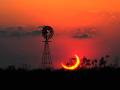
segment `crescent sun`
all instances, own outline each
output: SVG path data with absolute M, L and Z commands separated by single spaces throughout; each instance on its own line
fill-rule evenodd
M 76 62 L 75 64 L 71 66 L 67 66 L 63 64 L 62 65 L 63 68 L 67 70 L 75 70 L 77 67 L 78 69 L 78 67 L 80 64 L 80 58 L 76 55 L 75 54 Z

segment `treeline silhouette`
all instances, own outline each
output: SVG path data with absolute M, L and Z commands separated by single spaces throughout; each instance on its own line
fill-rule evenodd
M 109 58 L 109 56 L 105 56 L 107 57 L 101 57 L 101 59 L 99 60 L 91 60 L 85 57 L 82 60 L 81 66 L 77 69 L 73 71 L 69 71 L 62 68 L 60 69 L 49 69 L 49 68 L 44 70 L 42 69 L 31 69 L 27 68 L 27 64 L 25 67 L 21 68 L 15 68 L 15 66 L 9 66 L 5 69 L 0 68 L 0 80 L 16 80 L 18 81 L 25 80 L 23 81 L 27 80 L 25 81 L 33 80 L 31 81 L 37 80 L 37 81 L 41 80 L 43 81 L 47 80 L 48 81 L 65 80 L 69 81 L 68 80 L 87 81 L 97 81 L 95 80 L 100 81 L 120 81 L 120 68 L 115 66 L 116 64 L 113 65 L 109 64 L 111 65 L 107 65 L 106 66 L 107 62 L 105 58 Z
M 46 80 L 50 81 L 63 80 L 78 80 L 82 81 L 86 80 L 91 81 L 98 80 L 102 81 L 102 80 L 104 81 L 109 80 L 107 81 L 111 80 L 115 80 L 120 81 L 120 68 L 109 67 L 95 68 L 88 68 L 90 69 L 83 68 L 72 71 L 68 71 L 63 69 L 56 70 L 46 69 L 47 70 L 37 69 L 30 70 L 22 69 L 23 68 L 16 69 L 12 66 L 6 69 L 0 69 L 0 80 L 29 80 L 27 81 L 32 80 L 44 80 L 42 81 Z

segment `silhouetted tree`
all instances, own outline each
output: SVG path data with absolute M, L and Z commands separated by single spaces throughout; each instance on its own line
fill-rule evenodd
M 82 62 L 83 66 L 84 67 L 85 67 L 87 62 L 87 59 L 84 55 L 83 60 L 83 64 Z
M 11 71 L 16 70 L 15 66 L 11 65 L 7 67 L 7 70 Z
M 106 62 L 104 58 L 105 57 L 101 57 L 100 61 L 99 62 L 99 66 L 101 67 L 105 67 L 106 66 Z
M 91 61 L 92 60 L 88 59 L 86 61 L 86 66 L 89 67 L 91 66 Z
M 86 67 L 90 67 L 91 65 L 91 60 L 86 58 L 85 56 L 83 59 L 83 66 Z
M 27 65 L 27 64 L 23 64 L 22 67 L 22 69 L 27 70 L 31 68 Z
M 117 55 L 114 60 L 113 66 L 114 68 L 118 68 L 119 66 L 119 57 Z
M 98 63 L 97 59 L 96 59 L 91 62 L 91 63 L 94 68 L 97 67 L 97 63 Z

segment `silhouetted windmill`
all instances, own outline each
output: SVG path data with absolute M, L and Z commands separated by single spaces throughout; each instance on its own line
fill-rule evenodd
M 44 48 L 42 56 L 42 69 L 51 69 L 52 67 L 52 62 L 51 57 L 52 57 L 50 52 L 49 43 L 50 42 L 52 42 L 48 40 L 51 39 L 53 37 L 54 33 L 53 28 L 50 26 L 43 26 L 42 29 L 42 35 L 45 40 L 43 41 L 44 43 Z

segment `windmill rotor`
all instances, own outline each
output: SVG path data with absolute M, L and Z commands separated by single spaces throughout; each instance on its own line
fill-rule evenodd
M 53 28 L 50 26 L 43 26 L 42 29 L 42 35 L 45 40 L 46 41 L 47 41 L 53 37 L 54 33 Z

